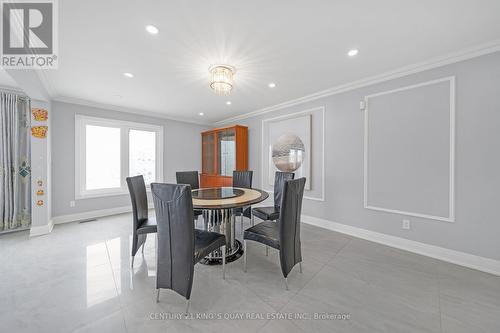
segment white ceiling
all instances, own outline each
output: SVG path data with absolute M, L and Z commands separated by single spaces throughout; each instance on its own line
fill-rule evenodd
M 3 68 L 0 68 L 0 87 L 7 88 L 7 89 L 10 88 L 18 89 L 19 87 L 18 85 L 11 77 Z
M 44 82 L 53 98 L 75 98 L 130 108 L 163 113 L 169 116 L 200 121 L 199 112 L 205 112 L 204 121 L 212 122 L 273 105 L 318 91 L 500 39 L 500 1 L 496 0 L 353 0 L 345 1 L 323 0 L 293 1 L 287 0 L 219 1 L 215 0 L 185 1 L 60 0 L 60 44 L 59 69 L 44 72 Z M 226 63 L 237 67 L 234 90 L 229 98 L 215 95 L 208 86 L 208 66 L 215 63 Z M 149 35 L 143 27 L 151 23 L 161 29 L 157 36 Z M 360 54 L 350 59 L 345 53 L 352 48 L 359 48 Z M 124 78 L 123 71 L 135 74 L 133 79 Z M 277 82 L 275 90 L 267 87 L 268 82 Z M 227 99 L 233 101 L 231 106 L 224 105 Z

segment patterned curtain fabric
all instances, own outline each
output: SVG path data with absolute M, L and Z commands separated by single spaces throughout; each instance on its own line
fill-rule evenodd
M 15 94 L 0 92 L 0 232 L 15 229 L 21 227 L 28 227 L 31 223 L 31 174 L 30 151 L 30 101 Z

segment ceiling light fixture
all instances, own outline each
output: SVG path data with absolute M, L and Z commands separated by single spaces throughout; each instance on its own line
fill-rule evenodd
M 268 84 L 268 87 L 271 88 L 275 88 L 276 87 L 276 83 L 271 82 L 271 83 Z
M 159 33 L 159 29 L 155 26 L 153 25 L 147 25 L 145 28 L 147 32 L 153 35 L 155 35 Z
M 348 56 L 352 57 L 357 55 L 359 52 L 359 50 L 357 49 L 353 49 L 349 50 L 347 54 L 348 54 Z
M 227 100 L 226 105 L 230 105 L 233 103 L 230 101 L 228 101 Z
M 231 66 L 227 65 L 214 65 L 209 67 L 210 81 L 210 87 L 214 90 L 216 94 L 221 95 L 229 95 L 233 87 L 233 77 L 235 72 L 235 68 Z
M 200 111 L 199 116 L 204 116 L 204 114 L 205 113 L 201 112 Z
M 124 75 L 124 76 L 128 78 L 133 78 L 134 76 L 132 73 L 126 72 L 122 74 Z

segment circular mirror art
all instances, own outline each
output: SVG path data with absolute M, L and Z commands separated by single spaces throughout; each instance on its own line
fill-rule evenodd
M 297 170 L 302 164 L 304 160 L 305 156 L 305 147 L 303 143 L 300 138 L 296 135 L 291 133 L 285 133 L 279 137 L 272 147 L 272 156 L 273 162 L 277 169 L 283 172 L 293 172 Z

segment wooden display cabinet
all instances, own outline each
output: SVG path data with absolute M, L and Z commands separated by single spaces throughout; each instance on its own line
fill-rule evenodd
M 200 177 L 200 187 L 211 187 L 232 186 L 232 176 L 233 170 L 242 171 L 248 169 L 248 128 L 240 125 L 226 127 L 209 130 L 201 133 L 202 141 L 202 171 Z

